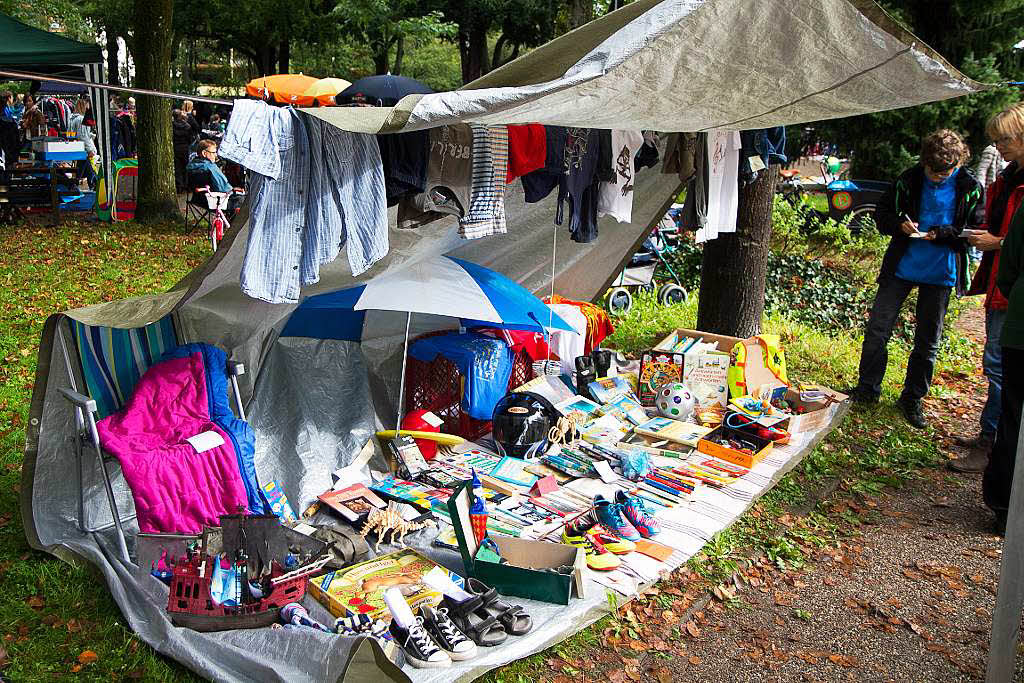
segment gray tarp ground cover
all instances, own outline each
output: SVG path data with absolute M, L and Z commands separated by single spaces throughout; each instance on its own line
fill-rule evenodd
M 526 122 L 634 129 L 697 130 L 718 126 L 752 128 L 881 110 L 958 96 L 984 87 L 965 78 L 912 36 L 899 29 L 873 5 L 859 0 L 639 1 L 575 31 L 486 76 L 462 91 L 404 100 L 395 109 L 311 109 L 338 126 L 366 132 L 438 125 L 457 120 L 503 123 Z M 30 544 L 59 556 L 83 558 L 100 568 L 129 625 L 154 647 L 206 676 L 221 680 L 335 680 L 351 652 L 348 640 L 321 635 L 264 630 L 203 634 L 171 627 L 164 611 L 165 591 L 144 573 L 117 560 L 107 537 L 79 533 L 77 519 L 73 416 L 58 389 L 81 384 L 63 357 L 69 317 L 95 326 L 138 327 L 172 313 L 182 340 L 215 343 L 249 366 L 242 387 L 257 435 L 257 468 L 261 480 L 278 479 L 298 510 L 330 484 L 329 473 L 352 459 L 376 425 L 393 420 L 400 328 L 392 316 L 367 316 L 375 334 L 361 345 L 311 340 L 277 340 L 277 333 L 295 306 L 268 304 L 242 296 L 237 282 L 249 227 L 240 219 L 220 250 L 169 292 L 91 306 L 51 317 L 44 328 L 28 428 L 21 494 L 24 525 Z M 565 230 L 552 228 L 553 200 L 525 206 L 518 185 L 509 186 L 509 234 L 472 242 L 460 241 L 450 220 L 412 231 L 391 230 L 391 253 L 358 280 L 364 280 L 427 255 L 451 253 L 499 271 L 539 293 L 549 291 L 552 238 L 557 239 L 556 293 L 587 300 L 600 294 L 645 232 L 662 214 L 679 189 L 677 179 L 648 170 L 638 174 L 633 225 L 600 222 L 600 240 L 587 246 L 570 243 Z M 515 644 L 489 652 L 477 665 L 492 666 L 555 642 L 603 613 L 603 589 L 565 608 L 531 604 L 539 628 Z M 321 282 L 303 292 L 310 295 L 355 284 L 343 258 L 323 268 Z M 94 461 L 88 460 L 87 505 L 93 519 L 109 517 Z M 377 670 L 370 654 L 359 652 L 352 667 L 363 677 Z M 436 557 L 458 571 L 454 554 Z M 131 505 L 122 485 L 120 504 Z

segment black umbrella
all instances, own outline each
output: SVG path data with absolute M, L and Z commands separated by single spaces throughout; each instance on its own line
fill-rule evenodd
M 350 105 L 395 106 L 402 97 L 412 94 L 429 94 L 434 92 L 428 85 L 411 78 L 389 74 L 371 76 L 359 79 L 334 97 L 338 105 Z

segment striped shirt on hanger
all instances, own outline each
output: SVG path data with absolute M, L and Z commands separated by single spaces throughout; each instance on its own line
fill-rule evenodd
M 504 196 L 508 163 L 508 145 L 507 128 L 503 126 L 488 126 L 472 124 L 473 137 L 472 184 L 469 212 L 460 220 L 459 235 L 467 239 L 474 239 L 507 232 L 504 202 Z

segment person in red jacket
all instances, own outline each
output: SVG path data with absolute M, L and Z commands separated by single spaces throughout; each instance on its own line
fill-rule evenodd
M 996 274 L 999 269 L 1000 252 L 1013 216 L 1024 199 L 1024 103 L 1015 105 L 994 116 L 986 125 L 986 133 L 1008 164 L 999 174 L 988 190 L 987 197 L 985 229 L 968 236 L 968 242 L 983 253 L 981 262 L 966 295 L 985 295 L 986 339 L 982 362 L 983 370 L 988 382 L 987 399 L 980 418 L 980 432 L 975 435 L 954 438 L 954 443 L 969 449 L 968 454 L 951 461 L 950 468 L 960 472 L 975 473 L 985 471 L 1001 414 L 1002 354 L 1000 339 L 1008 302 L 996 286 Z

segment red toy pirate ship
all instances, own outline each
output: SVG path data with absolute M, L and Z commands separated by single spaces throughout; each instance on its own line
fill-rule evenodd
M 216 601 L 212 591 L 217 563 L 223 562 L 220 554 L 211 555 L 192 546 L 172 566 L 167 610 L 174 624 L 200 631 L 213 631 L 265 627 L 277 622 L 280 609 L 289 603 L 301 601 L 305 595 L 308 578 L 321 569 L 330 559 L 329 555 L 320 555 L 314 560 L 307 551 L 304 562 L 302 552 L 288 548 L 278 518 L 273 515 L 229 515 L 221 517 L 224 557 L 230 558 L 232 585 L 229 589 L 231 600 Z M 283 546 L 287 549 L 279 554 L 273 552 Z

